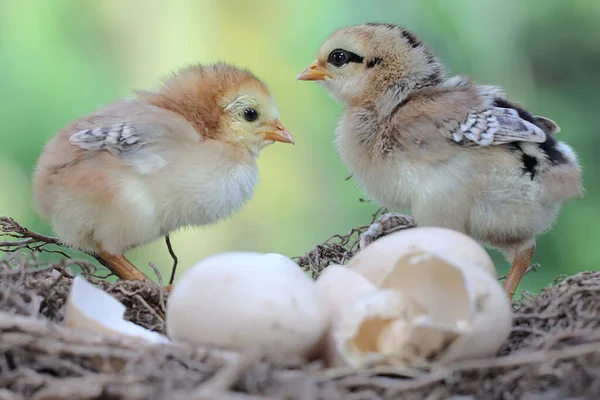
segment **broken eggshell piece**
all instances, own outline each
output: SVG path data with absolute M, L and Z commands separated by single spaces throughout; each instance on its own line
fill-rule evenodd
M 456 327 L 439 324 L 429 318 L 423 309 L 399 292 L 391 290 L 379 290 L 362 296 L 342 315 L 341 322 L 333 333 L 339 354 L 352 367 L 364 367 L 370 365 L 385 364 L 399 366 L 409 366 L 427 361 L 432 355 L 440 352 L 447 346 L 449 342 L 456 339 L 461 332 Z
M 124 319 L 124 315 L 126 307 L 116 299 L 78 275 L 74 277 L 67 301 L 64 321 L 66 326 L 73 328 L 87 330 L 99 334 L 121 335 L 145 340 L 154 343 L 169 343 L 168 338 Z
M 398 259 L 408 254 L 418 251 L 440 255 L 454 259 L 482 269 L 495 278 L 496 274 L 495 265 L 487 252 L 478 242 L 466 235 L 453 230 L 437 227 L 415 227 L 393 233 L 377 240 L 358 252 L 348 263 L 348 267 L 363 276 L 373 284 L 379 287 L 385 276 L 389 274 Z
M 478 268 L 463 260 L 459 261 L 422 251 L 404 254 L 382 277 L 379 290 L 366 293 L 360 296 L 342 312 L 339 323 L 332 332 L 340 358 L 355 368 L 374 364 L 384 364 L 407 367 L 425 363 L 445 363 L 459 359 L 490 356 L 496 353 L 511 331 L 512 312 L 510 301 L 495 278 L 484 269 Z
M 336 346 L 336 341 L 334 334 L 339 328 L 341 321 L 341 317 L 345 309 L 354 303 L 361 295 L 371 292 L 376 292 L 377 288 L 362 276 L 344 266 L 334 264 L 325 268 L 318 277 L 316 281 L 317 286 L 327 299 L 329 303 L 331 318 L 330 326 L 322 353 L 326 363 L 330 367 L 340 367 L 348 364 L 341 358 Z

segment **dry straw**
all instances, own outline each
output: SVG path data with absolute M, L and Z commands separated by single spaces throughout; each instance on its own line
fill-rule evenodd
M 600 272 L 588 272 L 569 277 L 533 297 L 526 295 L 515 303 L 514 325 L 510 338 L 495 358 L 457 362 L 438 370 L 408 370 L 389 368 L 324 370 L 319 363 L 301 365 L 263 360 L 251 354 L 241 355 L 208 348 L 194 349 L 181 345 L 146 346 L 118 337 L 102 337 L 62 326 L 64 306 L 72 278 L 69 267 L 78 266 L 86 277 L 126 305 L 128 320 L 164 334 L 164 293 L 156 284 L 137 282 L 107 282 L 94 265 L 59 254 L 60 260 L 53 262 L 42 262 L 36 257 L 39 250 L 60 251 L 51 247 L 59 243 L 55 239 L 35 234 L 8 218 L 1 218 L 0 229 L 7 240 L 0 245 L 6 253 L 0 264 L 0 399 L 284 399 L 526 399 L 600 398 Z M 344 263 L 361 247 L 390 232 L 412 226 L 410 218 L 394 214 L 376 214 L 373 224 L 355 229 L 345 235 L 336 235 L 297 260 L 299 264 L 316 275 L 330 263 Z

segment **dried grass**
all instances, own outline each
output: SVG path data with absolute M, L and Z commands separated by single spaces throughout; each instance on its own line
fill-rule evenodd
M 70 266 L 78 265 L 88 279 L 123 302 L 127 308 L 126 318 L 150 329 L 164 333 L 164 292 L 156 285 L 139 282 L 123 282 L 109 283 L 101 279 L 95 267 L 87 262 L 65 258 L 50 264 L 42 263 L 31 253 L 9 253 L 0 263 L 0 399 L 375 399 L 536 399 L 600 398 L 600 272 L 588 272 L 569 277 L 534 297 L 526 296 L 515 304 L 514 330 L 496 358 L 458 362 L 434 371 L 410 371 L 392 368 L 360 370 L 326 370 L 318 363 L 303 365 L 259 359 L 255 355 L 230 353 L 217 349 L 191 348 L 181 344 L 149 345 L 134 340 L 96 335 L 64 327 L 62 323 L 65 300 L 72 281 Z M 299 264 L 317 274 L 329 263 L 343 263 L 360 247 L 391 231 L 411 225 L 411 221 L 394 214 L 385 214 L 372 225 L 335 237 L 298 259 Z

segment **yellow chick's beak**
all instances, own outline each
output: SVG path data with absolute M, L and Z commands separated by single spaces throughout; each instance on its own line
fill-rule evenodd
M 325 77 L 334 78 L 324 67 L 319 64 L 318 60 L 315 60 L 312 64 L 302 71 L 299 74 L 296 79 L 306 81 L 313 81 L 324 80 Z
M 288 143 L 295 144 L 294 138 L 281 122 L 277 121 L 275 124 L 275 129 L 264 132 L 264 140 L 267 140 L 277 142 Z

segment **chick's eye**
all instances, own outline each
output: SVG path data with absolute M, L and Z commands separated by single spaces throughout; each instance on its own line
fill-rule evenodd
M 256 110 L 252 108 L 246 108 L 244 111 L 244 117 L 246 121 L 250 122 L 254 121 L 258 118 L 258 114 Z
M 350 56 L 348 52 L 343 50 L 335 50 L 330 53 L 330 54 L 328 58 L 328 62 L 337 67 L 341 67 L 342 66 L 350 61 Z

